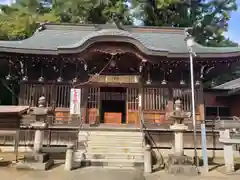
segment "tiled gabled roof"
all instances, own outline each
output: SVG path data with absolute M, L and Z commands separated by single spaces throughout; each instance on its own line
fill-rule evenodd
M 184 40 L 185 38 L 184 29 L 178 28 L 167 28 L 145 27 L 141 27 L 123 26 L 124 30 L 117 29 L 116 27 L 109 25 L 68 25 L 44 24 L 44 29 L 36 33 L 31 37 L 27 39 L 19 41 L 0 41 L 0 52 L 9 52 L 49 54 L 57 54 L 61 53 L 61 50 L 71 49 L 80 47 L 87 48 L 85 46 L 89 40 L 96 40 L 100 37 L 102 42 L 106 36 L 113 41 L 117 37 L 119 41 L 128 42 L 132 43 L 142 51 L 147 54 L 162 55 L 163 51 L 168 56 L 175 56 L 179 57 L 188 55 L 188 50 Z M 205 47 L 199 44 L 195 44 L 193 48 L 199 57 L 207 57 L 216 55 L 221 57 L 226 56 L 226 53 L 232 53 L 232 56 L 240 56 L 240 48 L 238 47 L 221 48 Z

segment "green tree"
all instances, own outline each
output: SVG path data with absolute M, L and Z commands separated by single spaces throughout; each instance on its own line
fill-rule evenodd
M 24 39 L 32 35 L 35 31 L 37 27 L 37 24 L 35 20 L 30 16 L 28 16 L 17 11 L 14 11 L 9 14 L 1 14 L 0 19 L 0 38 L 6 40 L 6 39 L 11 40 L 17 40 Z
M 118 14 L 118 18 L 120 19 L 123 24 L 131 24 L 132 20 L 129 11 L 130 10 L 126 5 L 127 0 L 83 0 L 79 1 L 71 0 L 66 1 L 64 0 L 56 0 L 53 2 L 53 6 L 52 10 L 56 15 L 60 17 L 60 21 L 63 22 L 80 23 L 84 23 L 103 24 L 109 22 L 113 18 L 113 14 Z
M 212 46 L 226 46 L 224 45 L 236 46 L 237 44 L 225 39 L 223 35 L 223 31 L 227 31 L 228 27 L 228 21 L 230 17 L 230 12 L 237 10 L 236 0 L 208 0 L 210 1 L 200 0 L 185 1 L 179 0 L 162 0 L 150 1 L 133 0 L 133 4 L 137 11 L 135 14 L 136 17 L 143 21 L 144 25 L 157 26 L 185 27 L 193 27 L 191 32 L 197 42 L 203 45 Z
M 55 22 L 59 22 L 59 18 L 49 9 L 42 7 L 38 0 L 18 0 L 15 4 L 11 6 L 7 6 L 5 5 L 0 7 L 1 8 L 0 21 L 0 39 L 3 40 L 19 40 L 24 39 L 30 36 L 34 33 L 37 28 L 39 24 L 39 22 L 44 22 L 48 21 Z

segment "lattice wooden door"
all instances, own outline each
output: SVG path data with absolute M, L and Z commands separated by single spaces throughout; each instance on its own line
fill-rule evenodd
M 127 88 L 127 123 L 130 124 L 138 124 L 139 122 L 139 109 L 138 111 L 139 103 L 138 105 L 139 99 L 138 101 L 139 95 L 139 88 Z
M 90 87 L 88 90 L 88 105 L 87 103 L 88 111 L 88 121 L 90 124 L 99 123 L 99 110 L 100 94 L 100 88 L 98 87 Z

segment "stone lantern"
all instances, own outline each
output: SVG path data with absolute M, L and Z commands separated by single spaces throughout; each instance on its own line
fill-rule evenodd
M 189 127 L 183 124 L 184 119 L 192 117 L 190 112 L 186 112 L 182 110 L 182 104 L 181 100 L 176 100 L 174 105 L 175 105 L 174 111 L 169 114 L 169 119 L 173 120 L 174 124 L 170 126 L 170 130 L 173 131 L 174 135 L 174 153 L 170 155 L 166 164 L 167 164 L 167 169 L 169 173 L 178 174 L 198 174 L 198 170 L 197 169 L 193 164 L 192 158 L 188 157 L 184 155 L 184 143 L 183 134 L 188 128 Z
M 49 112 L 48 108 L 45 105 L 46 100 L 44 96 L 40 97 L 38 103 L 38 107 L 32 108 L 32 112 L 31 115 L 35 117 L 35 122 L 31 123 L 30 126 L 34 131 L 35 129 L 34 143 L 33 152 L 24 156 L 24 161 L 18 163 L 17 166 L 18 169 L 26 169 L 41 170 L 45 170 L 49 168 L 53 163 L 53 159 L 49 159 L 49 157 L 48 153 L 46 153 L 42 152 L 42 149 L 44 137 L 44 130 L 48 129 L 48 124 L 46 120 Z

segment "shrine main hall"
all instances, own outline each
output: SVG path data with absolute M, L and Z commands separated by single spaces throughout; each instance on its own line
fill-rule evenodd
M 191 112 L 191 98 L 189 52 L 185 42 L 186 30 L 181 28 L 138 27 L 124 26 L 120 28 L 112 24 L 98 25 L 79 25 L 46 23 L 40 26 L 34 34 L 27 39 L 19 41 L 0 41 L 1 67 L 7 82 L 19 84 L 17 98 L 14 104 L 36 107 L 40 96 L 46 97 L 47 107 L 53 107 L 57 119 L 64 120 L 64 116 L 69 116 L 71 100 L 70 94 L 72 88 L 81 90 L 80 113 L 85 124 L 99 123 L 114 124 L 130 124 L 138 127 L 140 123 L 140 115 L 143 114 L 144 122 L 152 124 L 167 121 L 164 114 L 173 110 L 173 102 L 179 98 L 183 103 L 183 110 Z M 240 47 L 204 47 L 196 42 L 192 48 L 196 55 L 194 59 L 194 66 L 196 113 L 197 120 L 202 120 L 206 118 L 206 107 L 218 106 L 222 103 L 221 107 L 231 107 L 230 99 L 235 100 L 234 95 L 229 95 L 225 90 L 204 90 L 203 83 L 221 74 L 229 71 L 239 63 Z M 230 109 L 228 115 L 235 115 Z

